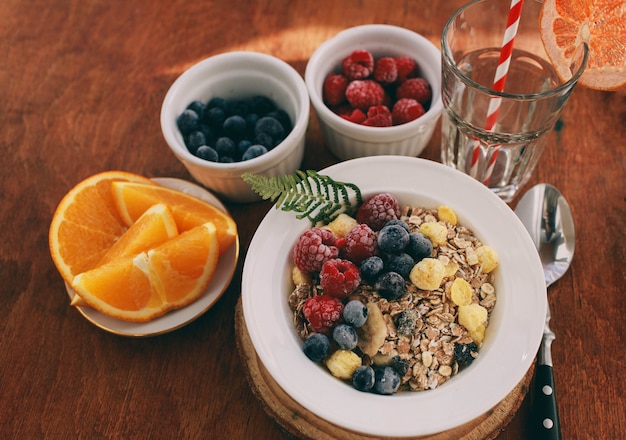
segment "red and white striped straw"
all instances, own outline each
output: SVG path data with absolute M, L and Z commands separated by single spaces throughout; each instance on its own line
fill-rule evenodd
M 492 90 L 503 93 L 510 64 L 514 41 L 519 25 L 523 0 L 512 0 L 510 5 L 507 23 L 500 52 L 498 64 L 494 77 Z M 493 132 L 497 121 L 501 102 L 501 97 L 492 97 L 489 103 L 487 117 L 485 127 L 487 131 Z M 489 183 L 500 148 L 496 146 L 489 159 L 488 166 L 482 182 L 486 185 Z M 478 160 L 480 153 L 478 140 L 474 139 L 474 149 L 471 162 L 470 175 L 476 177 Z

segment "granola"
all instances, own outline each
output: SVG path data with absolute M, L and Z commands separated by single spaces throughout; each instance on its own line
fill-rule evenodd
M 455 360 L 455 349 L 457 345 L 474 343 L 480 348 L 489 317 L 496 303 L 493 271 L 497 257 L 492 249 L 483 245 L 470 229 L 458 223 L 454 212 L 445 206 L 434 209 L 404 206 L 400 211 L 400 219 L 406 222 L 411 232 L 419 231 L 433 241 L 433 251 L 430 258 L 434 260 L 442 278 L 431 290 L 420 287 L 410 280 L 406 280 L 406 294 L 397 299 L 385 299 L 369 284 L 363 281 L 348 299 L 361 301 L 370 308 L 375 306 L 380 310 L 384 324 L 374 331 L 383 333 L 377 348 L 364 350 L 360 345 L 354 351 L 361 357 L 362 365 L 378 367 L 391 365 L 394 356 L 408 361 L 408 368 L 401 378 L 400 391 L 417 391 L 433 389 L 451 379 L 466 363 Z M 304 340 L 312 331 L 302 312 L 303 305 L 308 298 L 323 294 L 318 278 L 298 278 L 294 289 L 287 300 L 293 313 L 293 323 L 300 338 Z M 361 334 L 366 330 L 357 329 Z

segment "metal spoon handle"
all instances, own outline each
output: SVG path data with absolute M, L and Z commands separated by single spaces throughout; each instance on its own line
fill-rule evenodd
M 532 437 L 538 439 L 561 440 L 561 433 L 555 390 L 555 385 L 553 373 L 553 369 L 551 365 L 537 365 L 535 373 L 534 390 L 534 423 L 534 428 L 532 431 L 536 434 Z

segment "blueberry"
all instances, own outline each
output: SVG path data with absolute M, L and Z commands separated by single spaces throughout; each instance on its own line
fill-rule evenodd
M 381 368 L 380 368 L 375 371 L 375 381 L 373 389 L 376 393 L 384 395 L 390 395 L 396 392 L 400 385 L 400 377 L 398 373 L 390 366 L 386 366 Z
M 403 358 L 398 355 L 391 358 L 391 366 L 398 374 L 401 377 L 405 376 L 408 371 L 410 367 L 410 363 L 408 359 Z
M 245 119 L 241 116 L 237 115 L 233 115 L 226 118 L 223 124 L 223 130 L 225 135 L 231 138 L 236 139 L 242 139 L 245 135 L 247 125 Z
M 237 144 L 237 152 L 239 156 L 242 156 L 246 151 L 252 144 L 249 140 L 245 139 L 240 141 Z
M 270 116 L 276 119 L 280 122 L 284 129 L 286 133 L 290 132 L 292 128 L 292 125 L 291 120 L 289 116 L 285 111 L 281 109 L 277 109 L 277 110 L 267 114 L 266 116 Z
M 338 324 L 333 330 L 332 335 L 334 340 L 340 348 L 347 350 L 352 350 L 357 346 L 358 338 L 356 331 L 352 326 L 345 324 Z
M 403 252 L 398 254 L 392 254 L 387 258 L 386 265 L 387 270 L 399 273 L 402 276 L 406 279 L 408 279 L 410 273 L 415 264 L 414 259 L 408 254 Z
M 259 95 L 250 98 L 250 112 L 255 113 L 259 115 L 264 115 L 271 112 L 275 110 L 276 107 L 272 100 L 265 96 Z
M 236 153 L 236 146 L 235 142 L 231 139 L 227 137 L 221 137 L 217 139 L 215 145 L 215 149 L 219 156 L 227 156 L 234 157 Z
M 198 115 L 199 119 L 203 119 L 204 113 L 206 109 L 206 104 L 200 101 L 196 100 L 193 100 L 187 107 L 187 109 L 193 110 Z
M 360 391 L 367 392 L 371 390 L 374 385 L 375 381 L 375 372 L 371 366 L 362 365 L 357 368 L 354 372 L 352 376 L 352 383 L 355 389 Z
M 197 156 L 213 161 L 227 163 L 242 160 L 248 160 L 261 155 L 278 145 L 292 129 L 289 115 L 267 96 L 257 95 L 237 100 L 228 100 L 218 96 L 212 97 L 207 103 L 197 100 L 191 101 L 183 112 L 175 119 L 179 130 L 189 151 Z M 203 146 L 210 147 L 213 151 L 204 149 L 198 154 L 197 150 Z
M 261 133 L 265 133 L 271 137 L 273 141 L 273 146 L 278 144 L 283 139 L 285 135 L 285 131 L 282 125 L 276 118 L 266 116 L 259 119 L 256 124 L 255 129 L 255 135 L 257 136 Z
M 433 250 L 433 246 L 431 241 L 424 235 L 419 232 L 414 232 L 409 235 L 409 243 L 404 251 L 411 255 L 416 263 L 420 261 L 424 258 L 430 257 Z
M 308 358 L 314 362 L 318 362 L 324 360 L 327 356 L 329 352 L 330 348 L 330 342 L 327 336 L 319 333 L 313 333 L 305 339 L 303 345 L 303 351 Z
M 381 251 L 388 253 L 397 253 L 405 249 L 405 248 L 409 243 L 409 232 L 400 225 L 393 224 L 388 226 L 383 226 L 378 235 L 378 246 Z
M 268 134 L 266 133 L 260 133 L 254 136 L 254 143 L 259 145 L 263 145 L 268 150 L 274 147 L 274 141 L 272 137 Z
M 405 279 L 399 274 L 395 272 L 386 272 L 379 276 L 379 277 L 375 284 L 375 288 L 381 296 L 387 299 L 397 299 L 404 295 L 406 291 Z
M 267 149 L 263 146 L 261 145 L 251 145 L 242 156 L 242 161 L 253 159 L 267 153 Z
M 225 112 L 219 107 L 213 107 L 207 109 L 205 113 L 205 120 L 208 125 L 212 128 L 218 130 L 222 127 L 225 120 L 226 116 Z
M 199 125 L 198 131 L 202 132 L 205 137 L 206 143 L 206 145 L 213 145 L 215 142 L 215 135 L 213 131 L 206 123 L 203 123 Z
M 227 113 L 229 112 L 229 108 L 228 103 L 224 98 L 218 97 L 212 97 L 208 102 L 206 106 L 207 109 L 217 108 L 221 109 L 223 113 Z
M 197 130 L 199 122 L 199 118 L 198 114 L 194 111 L 190 109 L 187 109 L 181 113 L 176 120 L 177 126 L 182 134 L 186 135 L 195 130 Z
M 202 159 L 214 162 L 218 162 L 218 154 L 216 150 L 210 147 L 205 145 L 198 148 L 196 152 L 196 156 Z
M 240 116 L 248 114 L 250 111 L 250 105 L 248 100 L 237 100 L 229 103 L 230 114 L 235 115 L 240 115 Z
M 369 257 L 362 262 L 360 266 L 360 274 L 362 279 L 370 283 L 370 284 L 374 284 L 380 274 L 384 268 L 384 263 L 382 259 L 378 256 Z
M 248 113 L 245 117 L 247 131 L 248 133 L 246 134 L 253 136 L 254 132 L 254 129 L 259 118 L 259 116 L 255 113 Z
M 343 311 L 343 317 L 345 322 L 350 325 L 356 328 L 360 327 L 366 322 L 368 314 L 368 310 L 365 305 L 361 302 L 357 300 L 352 300 L 345 304 Z
M 405 309 L 397 316 L 395 325 L 398 333 L 406 336 L 410 336 L 416 328 L 419 317 L 419 312 L 414 309 Z
M 404 221 L 400 219 L 392 219 L 394 220 L 390 220 L 383 226 L 398 225 L 404 228 L 408 232 L 410 232 L 408 224 Z
M 205 136 L 203 132 L 199 131 L 193 131 L 187 136 L 185 140 L 185 144 L 190 152 L 194 155 L 200 146 L 207 144 Z
M 478 355 L 478 349 L 477 345 L 473 342 L 466 344 L 459 344 L 455 345 L 454 352 L 454 360 L 458 363 L 459 367 L 465 367 L 471 364 Z

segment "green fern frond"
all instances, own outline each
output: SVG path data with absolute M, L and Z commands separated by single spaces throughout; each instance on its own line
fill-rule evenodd
M 295 174 L 270 177 L 247 173 L 242 176 L 243 180 L 250 185 L 251 189 L 264 199 L 276 202 L 276 207 L 286 211 L 293 211 L 298 213 L 296 217 L 300 219 L 307 218 L 314 224 L 331 221 L 342 213 L 354 215 L 362 200 L 360 189 L 354 184 L 334 181 L 331 177 L 319 174 L 312 170 L 305 171 L 297 170 Z M 352 196 L 355 200 L 354 203 L 350 201 Z

